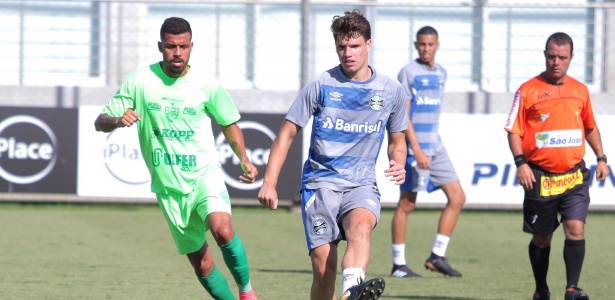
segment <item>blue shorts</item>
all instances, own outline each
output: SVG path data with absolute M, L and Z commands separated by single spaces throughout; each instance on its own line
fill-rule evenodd
M 589 191 L 589 184 L 590 172 L 586 167 L 583 160 L 570 170 L 563 173 L 553 173 L 547 172 L 535 165 L 530 163 L 529 165 L 535 177 L 536 181 L 533 185 L 533 189 L 525 192 L 523 207 L 524 217 L 523 231 L 534 234 L 548 234 L 554 232 L 561 222 L 568 220 L 579 220 L 585 222 L 587 217 L 590 200 Z M 557 216 L 558 212 L 561 216 L 561 220 L 558 221 Z

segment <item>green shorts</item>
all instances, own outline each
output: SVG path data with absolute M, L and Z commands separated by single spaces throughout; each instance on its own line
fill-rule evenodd
M 200 249 L 205 242 L 205 233 L 209 229 L 205 221 L 206 217 L 213 212 L 225 212 L 231 215 L 231 206 L 229 197 L 221 171 L 222 170 L 216 167 L 215 171 L 209 172 L 203 175 L 197 182 L 192 192 L 188 194 L 170 192 L 166 194 L 157 194 L 157 199 L 169 227 L 179 253 L 182 255 L 195 252 Z

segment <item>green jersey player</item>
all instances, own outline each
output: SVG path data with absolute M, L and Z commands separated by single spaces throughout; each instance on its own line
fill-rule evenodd
M 241 117 L 227 93 L 215 78 L 207 78 L 199 68 L 188 65 L 193 44 L 190 24 L 185 19 L 173 17 L 165 20 L 161 28 L 158 49 L 163 55 L 163 60 L 133 73 L 126 78 L 117 92 L 94 122 L 97 131 L 109 132 L 119 127 L 137 126 L 141 151 L 151 176 L 151 189 L 156 196 L 172 234 L 179 253 L 187 255 L 201 284 L 214 299 L 235 299 L 228 283 L 216 266 L 205 238 L 205 232 L 209 230 L 220 248 L 225 262 L 239 287 L 239 299 L 256 299 L 251 285 L 247 258 L 243 244 L 232 228 L 230 202 L 216 151 L 211 125 L 211 116 L 222 127 L 222 131 L 235 154 L 240 158 L 243 175 L 238 179 L 245 183 L 253 183 L 258 172 L 247 156 L 242 132 L 236 123 Z

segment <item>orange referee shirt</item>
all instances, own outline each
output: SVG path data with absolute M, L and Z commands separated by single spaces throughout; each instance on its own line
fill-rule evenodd
M 516 93 L 513 104 L 504 128 L 508 132 L 519 135 L 522 141 L 522 147 L 526 160 L 535 164 L 548 172 L 557 173 L 562 173 L 571 169 L 584 158 L 585 150 L 585 128 L 595 128 L 596 124 L 593 113 L 588 89 L 584 84 L 568 76 L 565 79 L 564 83 L 557 85 L 547 82 L 541 74 L 522 84 Z

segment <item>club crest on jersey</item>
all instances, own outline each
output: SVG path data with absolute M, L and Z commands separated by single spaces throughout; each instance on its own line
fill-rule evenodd
M 313 221 L 313 232 L 318 235 L 320 235 L 324 234 L 327 230 L 328 225 L 327 225 L 326 221 L 321 218 L 323 217 L 318 217 L 317 219 Z
M 370 107 L 372 110 L 379 111 L 383 109 L 384 105 L 384 99 L 380 96 L 378 95 L 374 95 L 370 98 L 369 103 Z
M 179 113 L 179 108 L 175 107 L 165 107 L 165 112 L 166 116 L 170 123 L 171 122 L 172 122 L 178 117 Z

